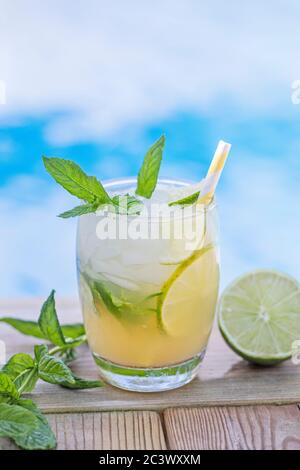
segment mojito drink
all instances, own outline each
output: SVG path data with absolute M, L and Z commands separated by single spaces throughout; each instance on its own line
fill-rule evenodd
M 219 266 L 218 257 L 216 207 L 214 202 L 207 206 L 191 206 L 191 210 L 185 211 L 179 206 L 167 209 L 170 198 L 184 187 L 184 182 L 159 182 L 150 200 L 145 203 L 143 213 L 133 216 L 115 215 L 113 219 L 110 212 L 85 215 L 79 218 L 77 246 L 78 276 L 84 321 L 89 343 L 102 375 L 108 380 L 124 388 L 150 390 L 172 388 L 193 377 L 204 353 L 212 326 L 219 287 Z M 112 182 L 105 187 L 110 194 L 134 194 L 136 180 Z
M 163 135 L 147 150 L 137 178 L 113 180 L 103 185 L 97 177 L 87 175 L 75 162 L 55 157 L 43 157 L 45 167 L 52 177 L 67 191 L 81 200 L 80 204 L 60 214 L 62 218 L 78 217 L 77 248 L 77 266 L 80 297 L 88 342 L 101 376 L 111 384 L 125 389 L 139 391 L 160 391 L 178 387 L 192 380 L 204 355 L 213 322 L 219 287 L 219 273 L 217 212 L 214 193 L 231 145 L 220 140 L 206 177 L 198 183 L 194 184 L 172 180 L 163 180 L 158 177 L 166 139 Z

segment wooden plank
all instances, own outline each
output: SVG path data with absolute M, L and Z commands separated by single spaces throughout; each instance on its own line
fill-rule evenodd
M 119 412 L 89 413 L 51 414 L 47 416 L 49 423 L 55 434 L 57 439 L 57 450 L 162 450 L 166 449 L 166 445 L 161 422 L 158 413 L 146 411 L 138 411 L 136 412 Z M 0 438 L 0 450 L 13 450 L 18 449 L 11 440 Z
M 52 428 L 56 434 L 58 443 L 57 450 L 63 450 L 141 450 L 166 449 L 166 444 L 159 415 L 154 412 L 141 412 L 116 412 L 73 414 L 54 414 L 48 415 L 48 419 Z
M 99 389 L 80 391 L 70 391 L 45 383 L 39 383 L 32 396 L 40 407 L 46 412 L 75 412 L 147 409 L 155 410 L 178 406 L 199 406 L 262 404 L 281 404 L 300 403 L 300 368 L 294 365 L 289 361 L 275 367 L 267 368 L 252 366 L 240 358 L 228 348 L 215 326 L 210 341 L 206 357 L 200 369 L 198 377 L 190 384 L 180 389 L 158 394 L 153 393 L 141 394 L 123 391 L 109 386 Z M 41 300 L 13 301 L 0 302 L 0 315 L 9 315 L 20 316 L 25 319 L 34 319 L 38 316 Z M 22 351 L 32 351 L 32 346 L 36 340 L 19 334 L 8 326 L 0 324 L 0 339 L 5 339 L 8 355 Z M 73 371 L 82 377 L 97 378 L 97 370 L 87 347 L 81 347 L 80 358 L 72 364 Z M 57 303 L 59 316 L 63 322 L 81 321 L 81 315 L 76 301 L 59 300 Z
M 170 449 L 190 450 L 197 449 L 214 449 L 219 450 L 234 449 L 266 450 L 275 449 L 279 450 L 284 449 L 293 450 L 300 449 L 300 412 L 296 404 L 286 406 L 258 406 L 236 407 L 214 407 L 169 409 L 164 412 L 164 418 L 167 443 Z

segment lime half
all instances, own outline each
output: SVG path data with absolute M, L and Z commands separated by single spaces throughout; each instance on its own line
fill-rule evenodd
M 203 335 L 208 335 L 211 327 L 212 319 L 208 319 L 206 312 L 213 312 L 217 294 L 219 271 L 213 244 L 210 244 L 196 251 L 187 259 L 178 266 L 170 277 L 162 287 L 161 294 L 158 301 L 158 315 L 160 326 L 165 333 L 174 337 L 183 336 L 189 337 L 197 331 L 201 326 Z M 202 316 L 198 313 L 202 311 Z
M 291 357 L 293 342 L 300 339 L 300 285 L 296 280 L 287 275 L 275 271 L 259 270 L 245 275 L 237 279 L 225 290 L 220 299 L 218 319 L 221 332 L 224 338 L 231 348 L 244 358 L 252 362 L 265 365 L 270 365 L 278 363 Z

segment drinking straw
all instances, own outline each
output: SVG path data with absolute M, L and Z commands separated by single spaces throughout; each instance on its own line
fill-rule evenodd
M 206 177 L 198 199 L 197 203 L 202 204 L 208 204 L 212 198 L 216 189 L 219 180 L 224 166 L 231 147 L 231 144 L 225 142 L 220 140 L 211 163 Z

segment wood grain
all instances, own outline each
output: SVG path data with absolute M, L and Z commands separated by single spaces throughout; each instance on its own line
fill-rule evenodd
M 206 356 L 200 368 L 198 377 L 190 384 L 182 388 L 168 392 L 141 394 L 123 391 L 109 386 L 99 389 L 80 391 L 70 391 L 45 383 L 39 383 L 32 396 L 40 407 L 46 412 L 50 413 L 67 412 L 83 412 L 125 410 L 158 410 L 174 406 L 200 406 L 266 404 L 281 404 L 300 403 L 300 367 L 294 365 L 289 361 L 272 368 L 255 367 L 240 358 L 228 348 L 215 326 L 213 331 Z M 15 301 L 6 300 L 0 302 L 0 315 L 10 315 L 30 319 L 37 319 L 42 299 Z M 8 356 L 16 352 L 22 352 L 32 351 L 32 347 L 36 340 L 22 335 L 6 325 L 0 323 L 0 338 L 6 342 Z M 81 348 L 79 359 L 72 364 L 73 371 L 82 377 L 97 378 L 97 369 L 86 346 Z M 77 301 L 58 299 L 57 304 L 59 316 L 62 322 L 69 322 L 82 321 Z
M 257 406 L 235 407 L 214 407 L 169 409 L 164 412 L 165 429 L 168 448 L 173 449 L 187 450 L 200 449 L 215 449 L 219 450 L 234 449 L 249 449 L 253 450 L 270 449 L 300 449 L 300 412 L 296 404 L 287 406 Z
M 57 437 L 57 450 L 157 450 L 167 449 L 159 415 L 154 412 L 141 412 L 116 412 L 73 414 L 54 414 L 48 415 L 48 420 Z
M 158 413 L 146 411 L 138 411 L 136 412 L 115 412 L 89 413 L 51 414 L 47 416 L 50 425 L 56 436 L 57 442 L 57 450 L 162 450 L 166 449 L 166 444 L 160 418 Z M 17 450 L 18 448 L 10 439 L 0 438 L 0 450 Z

